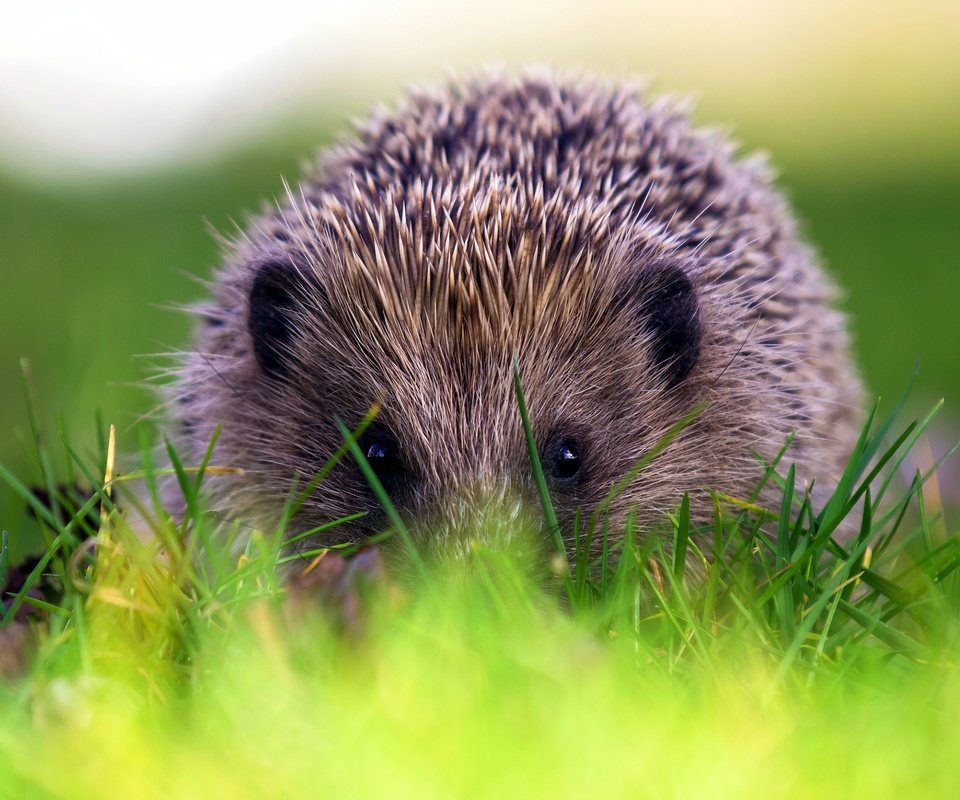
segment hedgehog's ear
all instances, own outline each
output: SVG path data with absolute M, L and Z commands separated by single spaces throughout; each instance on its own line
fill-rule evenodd
M 665 376 L 668 387 L 675 387 L 690 374 L 699 359 L 701 340 L 700 308 L 696 290 L 688 275 L 679 265 L 668 262 L 657 262 L 641 268 L 620 295 L 619 304 L 634 308 L 638 322 L 651 342 L 653 361 Z
M 291 262 L 268 261 L 258 266 L 248 298 L 248 327 L 252 340 L 256 360 L 265 374 L 272 377 L 283 377 L 287 375 L 290 364 L 290 351 L 296 330 L 295 313 L 303 298 L 303 279 Z

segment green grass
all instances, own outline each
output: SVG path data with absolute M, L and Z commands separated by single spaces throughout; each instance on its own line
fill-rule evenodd
M 215 529 L 202 510 L 202 480 L 217 465 L 171 463 L 187 498 L 188 518 L 177 525 L 159 515 L 154 537 L 143 542 L 115 509 L 112 494 L 156 474 L 119 474 L 111 484 L 108 436 L 90 459 L 50 434 L 34 436 L 36 461 L 50 470 L 41 483 L 55 490 L 66 479 L 94 488 L 47 508 L 6 468 L 1 476 L 40 519 L 49 558 L 30 579 L 50 574 L 64 592 L 41 603 L 41 649 L 24 678 L 0 685 L 0 797 L 637 797 L 954 796 L 958 788 L 956 720 L 960 714 L 960 540 L 922 492 L 929 473 L 901 487 L 897 471 L 934 416 L 906 424 L 892 413 L 872 416 L 833 498 L 814 508 L 784 461 L 768 465 L 765 476 L 783 489 L 779 508 L 759 509 L 752 498 L 716 498 L 717 520 L 705 531 L 693 528 L 685 501 L 656 535 L 640 535 L 629 522 L 618 551 L 611 541 L 608 562 L 590 562 L 590 548 L 579 548 L 569 572 L 548 535 L 533 566 L 478 536 L 466 561 L 440 568 L 403 534 L 402 519 L 391 517 L 395 536 L 386 539 L 387 577 L 358 571 L 352 580 L 286 584 L 280 577 L 286 526 L 243 538 Z M 420 578 L 398 582 L 397 562 L 421 560 Z M 336 573 L 344 565 L 329 551 L 315 569 Z M 12 600 L 37 607 L 28 583 Z M 852 524 L 853 534 L 836 542 L 833 534 Z

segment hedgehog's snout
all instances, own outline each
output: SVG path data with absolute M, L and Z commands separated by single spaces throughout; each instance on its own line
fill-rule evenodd
M 542 516 L 529 500 L 507 481 L 493 482 L 485 481 L 452 490 L 439 499 L 432 510 L 417 517 L 412 524 L 414 538 L 417 545 L 428 557 L 443 562 L 466 562 L 489 553 L 509 552 L 512 558 L 539 555 L 546 540 L 543 534 Z

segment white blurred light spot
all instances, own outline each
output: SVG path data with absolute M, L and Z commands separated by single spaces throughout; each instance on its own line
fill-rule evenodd
M 89 0 L 77 3 L 6 3 L 0 33 L 0 142 L 6 158 L 51 159 L 53 168 L 73 165 L 100 168 L 159 158 L 181 148 L 192 126 L 203 117 L 205 106 L 227 93 L 235 94 L 251 76 L 279 79 L 288 62 L 318 28 L 334 29 L 344 24 L 343 4 L 309 3 L 274 0 L 266 4 L 218 3 L 172 0 L 157 5 L 107 0 Z

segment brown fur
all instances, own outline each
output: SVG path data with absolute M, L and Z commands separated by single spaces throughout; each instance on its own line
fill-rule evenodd
M 615 520 L 633 506 L 648 527 L 690 491 L 701 513 L 709 513 L 705 487 L 746 497 L 761 475 L 752 451 L 771 458 L 792 431 L 798 434 L 789 454 L 803 479 L 833 480 L 854 438 L 861 387 L 849 360 L 844 319 L 831 305 L 835 290 L 795 231 L 794 221 L 761 159 L 738 160 L 728 140 L 693 128 L 685 113 L 668 100 L 649 100 L 638 87 L 536 74 L 515 78 L 491 76 L 413 95 L 395 112 L 379 111 L 350 138 L 322 157 L 280 205 L 253 220 L 245 236 L 231 244 L 196 336 L 171 389 L 185 458 L 199 458 L 216 424 L 223 423 L 215 463 L 243 467 L 246 475 L 209 478 L 212 507 L 227 517 L 263 528 L 275 523 L 295 476 L 312 477 L 341 442 L 334 416 L 354 426 L 375 402 L 383 406 L 376 424 L 397 438 L 405 470 L 394 504 L 422 536 L 443 537 L 474 527 L 491 507 L 528 520 L 536 518 L 531 470 L 512 384 L 512 363 L 516 354 L 541 453 L 559 436 L 574 436 L 582 454 L 582 480 L 552 493 L 567 532 L 577 506 L 589 513 L 614 483 L 684 414 L 705 398 L 710 406 L 614 503 Z M 317 488 L 293 526 L 298 531 L 347 513 L 368 510 L 368 517 L 336 535 L 358 538 L 385 525 L 375 498 L 349 458 Z M 275 375 L 255 355 L 249 302 L 255 281 L 266 263 L 289 274 L 289 285 L 267 287 L 268 302 L 279 292 L 287 336 Z M 663 295 L 663 276 L 680 270 L 696 293 L 692 333 L 679 332 L 680 351 L 658 359 L 663 337 L 650 332 L 651 303 Z M 684 354 L 696 358 L 680 372 Z

